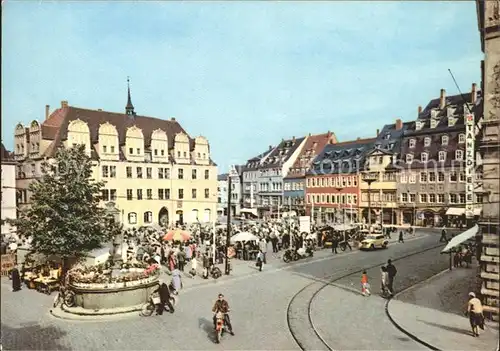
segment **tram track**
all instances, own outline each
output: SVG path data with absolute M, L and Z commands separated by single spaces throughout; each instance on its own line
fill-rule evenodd
M 365 270 L 368 270 L 383 266 L 386 262 L 384 262 L 361 268 L 346 268 L 336 272 L 335 274 L 325 276 L 305 286 L 292 296 L 287 306 L 287 311 L 286 318 L 289 331 L 298 346 L 302 350 L 328 350 L 333 351 L 334 349 L 321 335 L 314 324 L 311 311 L 313 302 L 318 294 L 328 286 L 334 285 L 336 282 L 355 274 L 359 274 Z M 407 253 L 398 257 L 393 258 L 391 261 L 396 262 L 440 247 L 444 245 L 440 242 L 439 244 Z

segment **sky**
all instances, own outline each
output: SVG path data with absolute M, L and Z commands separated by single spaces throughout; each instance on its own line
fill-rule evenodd
M 168 119 L 174 116 L 192 137 L 203 135 L 209 139 L 212 157 L 223 174 L 233 164 L 240 164 L 287 138 L 334 131 L 339 141 L 375 136 L 377 129 L 400 118 L 407 122 L 416 118 L 418 105 L 424 106 L 444 88 L 449 95 L 458 93 L 448 70 L 453 72 L 462 91 L 469 92 L 473 82 L 480 83 L 480 62 L 482 58 L 474 1 L 439 2 L 435 1 L 413 2 L 334 1 L 330 2 L 148 2 L 144 1 L 90 2 L 19 1 L 5 0 L 2 6 L 2 142 L 12 150 L 14 128 L 17 123 L 44 119 L 45 105 L 50 105 L 52 112 L 65 99 L 72 106 L 118 112 L 125 110 L 128 75 L 131 81 L 132 101 L 138 114 Z

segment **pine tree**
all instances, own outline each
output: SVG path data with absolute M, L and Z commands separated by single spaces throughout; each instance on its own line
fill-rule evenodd
M 44 162 L 42 166 L 42 177 L 29 185 L 31 195 L 29 207 L 21 211 L 19 219 L 14 222 L 19 233 L 28 237 L 32 237 L 31 248 L 33 252 L 49 255 L 57 255 L 63 259 L 63 269 L 66 270 L 67 257 L 81 257 L 90 251 L 100 248 L 122 229 L 108 217 L 104 208 L 98 206 L 104 182 L 96 182 L 92 177 L 92 160 L 87 156 L 83 144 L 69 148 L 60 148 L 57 152 L 54 160 Z

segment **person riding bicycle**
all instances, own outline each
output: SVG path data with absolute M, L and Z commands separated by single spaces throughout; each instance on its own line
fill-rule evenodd
M 228 303 L 224 298 L 224 294 L 219 294 L 217 299 L 212 309 L 212 312 L 214 312 L 213 320 L 214 326 L 214 330 L 216 326 L 217 313 L 220 312 L 224 314 L 225 325 L 226 325 L 231 335 L 235 335 L 234 334 L 228 313 L 230 311 Z

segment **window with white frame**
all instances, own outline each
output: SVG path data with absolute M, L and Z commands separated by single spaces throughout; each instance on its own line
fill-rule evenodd
M 458 202 L 457 194 L 449 194 L 449 202 L 453 204 L 459 203 Z
M 465 172 L 460 172 L 459 175 L 459 180 L 460 182 L 464 182 L 466 181 L 466 177 Z
M 406 163 L 410 164 L 411 162 L 412 164 L 413 159 L 413 155 L 411 154 L 406 154 Z
M 444 151 L 439 151 L 438 155 L 438 159 L 440 162 L 444 162 L 446 159 L 446 152 Z
M 444 182 L 445 176 L 444 172 L 438 172 L 438 177 L 437 181 L 440 182 Z
M 426 203 L 428 202 L 428 198 L 427 194 L 420 194 L 420 203 Z
M 436 173 L 431 171 L 430 173 L 429 171 L 429 177 L 428 181 L 431 182 L 436 182 Z
M 411 203 L 415 203 L 416 201 L 416 194 L 412 193 L 410 194 L 409 195 L 409 202 Z
M 415 148 L 416 142 L 416 140 L 414 139 L 410 139 L 409 142 L 409 148 Z
M 153 219 L 153 216 L 151 211 L 148 211 L 144 213 L 144 223 L 152 223 Z
M 450 182 L 456 182 L 457 180 L 457 174 L 454 170 L 453 172 L 450 172 L 449 179 Z
M 427 147 L 431 145 L 431 138 L 429 137 L 425 137 L 424 140 L 424 146 Z
M 435 203 L 436 201 L 436 194 L 432 193 L 430 194 L 429 195 L 429 203 Z
M 137 222 L 137 214 L 134 212 L 132 212 L 128 214 L 128 220 L 129 224 L 136 224 Z
M 437 202 L 440 203 L 444 203 L 445 196 L 443 195 L 445 194 L 437 194 Z
M 459 196 L 459 201 L 460 203 L 464 203 L 466 202 L 466 198 L 465 193 L 460 193 Z
M 428 153 L 425 153 L 425 152 L 421 154 L 421 162 L 427 162 L 428 160 Z
M 412 173 L 409 174 L 408 180 L 409 180 L 408 182 L 412 184 L 416 183 L 416 174 L 412 172 Z
M 450 138 L 446 135 L 443 135 L 441 138 L 441 144 L 444 145 L 448 145 L 449 139 Z
M 400 183 L 407 183 L 407 174 L 404 172 L 403 171 L 400 175 Z
M 427 176 L 427 172 L 420 172 L 420 183 L 423 183 L 427 182 L 428 178 Z
M 401 196 L 401 202 L 405 203 L 408 202 L 408 193 L 402 193 Z
M 456 150 L 455 153 L 455 159 L 458 160 L 463 160 L 463 150 Z
M 462 134 L 459 134 L 458 138 L 458 142 L 461 143 L 465 143 L 465 134 L 461 133 Z

